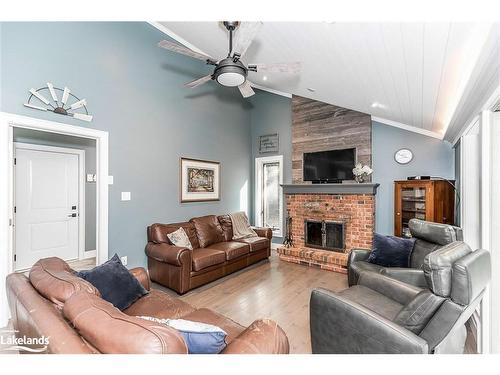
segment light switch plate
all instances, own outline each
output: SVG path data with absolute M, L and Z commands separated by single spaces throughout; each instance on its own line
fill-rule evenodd
M 131 193 L 129 192 L 121 192 L 121 200 L 124 201 L 130 201 L 131 199 Z
M 108 185 L 113 185 L 114 181 L 114 180 L 113 176 L 108 176 Z

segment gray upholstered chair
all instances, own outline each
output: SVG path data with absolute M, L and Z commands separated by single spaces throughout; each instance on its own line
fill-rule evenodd
M 349 286 L 356 285 L 361 272 L 366 271 L 374 271 L 410 284 L 421 287 L 427 286 L 422 268 L 424 259 L 426 255 L 454 241 L 462 241 L 463 237 L 461 228 L 445 224 L 434 223 L 412 218 L 409 223 L 409 228 L 412 235 L 416 239 L 413 251 L 411 255 L 409 268 L 393 267 L 385 267 L 367 262 L 370 250 L 353 249 L 349 255 L 348 262 L 348 280 Z
M 427 255 L 424 261 L 424 270 L 428 288 L 422 289 L 372 271 L 361 272 L 358 284 L 338 293 L 322 289 L 313 290 L 310 302 L 310 321 L 312 353 L 463 353 L 466 336 L 465 324 L 480 302 L 491 275 L 491 264 L 489 252 L 485 250 L 472 251 L 469 246 L 462 242 L 453 242 Z

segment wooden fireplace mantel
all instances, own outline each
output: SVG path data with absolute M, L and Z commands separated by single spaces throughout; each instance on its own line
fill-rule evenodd
M 379 184 L 377 183 L 337 183 L 335 184 L 285 184 L 281 185 L 283 189 L 283 194 L 368 194 L 375 195 Z

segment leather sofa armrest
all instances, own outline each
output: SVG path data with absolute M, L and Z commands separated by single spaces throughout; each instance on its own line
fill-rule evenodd
M 229 344 L 221 354 L 289 354 L 289 344 L 287 336 L 277 323 L 268 319 L 263 319 L 255 321 Z
M 157 244 L 151 242 L 146 245 L 146 255 L 158 261 L 166 263 L 177 266 L 187 265 L 191 266 L 192 255 L 192 251 L 187 248 L 174 246 L 165 243 L 161 243 Z
M 426 341 L 412 332 L 398 325 L 369 309 L 346 298 L 324 289 L 314 289 L 311 295 L 310 308 L 310 322 L 312 350 L 312 354 L 388 354 L 392 353 L 407 354 L 427 354 L 429 349 Z
M 270 241 L 272 238 L 272 232 L 271 228 L 259 227 L 252 227 L 252 229 L 256 232 L 259 237 L 264 237 L 269 239 Z
M 405 268 L 395 267 L 386 267 L 381 270 L 379 274 L 385 275 L 392 278 L 411 285 L 422 288 L 427 288 L 427 283 L 425 278 L 424 271 L 420 269 Z
M 378 273 L 369 271 L 362 272 L 358 281 L 358 285 L 362 285 L 379 293 L 403 305 L 405 305 L 413 299 L 422 289 Z
M 142 267 L 138 267 L 134 268 L 129 270 L 129 271 L 141 284 L 147 291 L 150 291 L 150 279 L 148 274 L 146 270 Z

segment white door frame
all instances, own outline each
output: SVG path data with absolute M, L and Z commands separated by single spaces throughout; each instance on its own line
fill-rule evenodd
M 255 216 L 255 226 L 261 226 L 263 225 L 261 217 L 262 205 L 261 187 L 262 177 L 261 173 L 263 164 L 279 162 L 280 170 L 279 184 L 282 185 L 283 183 L 283 155 L 277 155 L 275 156 L 259 157 L 255 158 L 255 205 L 254 210 Z M 273 233 L 274 236 L 281 237 L 283 236 L 283 195 L 282 188 L 280 185 L 279 191 L 280 203 L 279 220 L 281 224 L 279 233 Z
M 73 148 L 51 146 L 20 142 L 14 142 L 14 150 L 20 149 L 51 152 L 78 155 L 78 166 L 79 170 L 78 185 L 79 190 L 78 195 L 79 199 L 78 216 L 79 223 L 78 228 L 78 233 L 79 237 L 78 242 L 78 259 L 84 259 L 85 255 L 85 235 L 86 231 L 85 220 L 85 150 Z M 16 201 L 15 192 L 15 175 L 14 177 L 14 184 L 13 188 L 14 198 L 14 202 Z M 14 218 L 14 240 L 15 238 L 15 232 L 16 224 Z M 13 247 L 15 251 L 15 242 Z
M 77 126 L 2 112 L 0 112 L 0 327 L 6 326 L 10 315 L 7 301 L 5 280 L 7 275 L 13 272 L 13 190 L 14 177 L 13 172 L 13 157 L 14 151 L 13 128 L 24 128 L 92 139 L 96 140 L 96 165 L 97 179 L 96 183 L 97 207 L 97 231 L 96 236 L 97 264 L 101 264 L 108 260 L 108 132 Z

